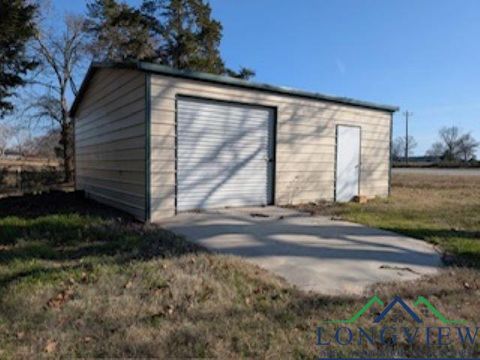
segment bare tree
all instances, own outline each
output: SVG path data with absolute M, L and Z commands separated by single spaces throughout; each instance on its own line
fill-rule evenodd
M 455 160 L 458 155 L 458 143 L 460 136 L 460 132 L 458 127 L 454 126 L 450 127 L 444 127 L 440 129 L 439 134 L 441 141 L 445 147 L 444 158 L 448 160 Z
M 396 137 L 392 145 L 392 155 L 394 160 L 397 161 L 404 158 L 405 156 L 406 144 L 405 137 Z M 409 135 L 408 140 L 409 138 L 408 145 L 408 155 L 411 156 L 414 154 L 414 150 L 417 146 L 418 145 L 414 137 Z
M 5 124 L 0 123 L 0 157 L 2 157 L 6 148 L 7 148 L 10 139 L 12 135 L 12 131 L 11 127 Z
M 435 142 L 427 152 L 427 155 L 436 157 L 443 160 L 456 161 L 454 160 L 461 161 L 459 160 L 467 161 L 473 158 L 476 150 L 480 145 L 480 143 L 476 141 L 470 133 L 467 133 L 462 135 L 458 127 L 453 126 L 451 127 L 443 127 L 439 132 L 440 141 Z
M 31 124 L 27 123 L 18 123 L 10 127 L 10 144 L 11 148 L 17 152 L 22 156 L 25 156 L 25 149 L 24 144 L 25 144 L 32 139 L 32 131 Z
M 60 135 L 59 129 L 52 129 L 44 134 L 33 137 L 25 141 L 22 145 L 24 155 L 28 156 L 37 157 L 41 157 L 51 159 L 57 158 L 57 153 Z
M 73 148 L 72 121 L 68 114 L 69 106 L 67 98 L 70 91 L 75 97 L 78 91 L 75 76 L 83 65 L 85 50 L 85 44 L 84 21 L 83 17 L 69 15 L 65 17 L 65 28 L 60 31 L 44 26 L 35 39 L 34 51 L 38 54 L 41 65 L 33 81 L 34 83 L 43 87 L 44 91 L 32 104 L 33 116 L 39 119 L 50 120 L 60 128 L 60 138 L 65 176 L 65 181 L 71 181 L 73 177 Z
M 392 156 L 394 161 L 399 161 L 402 157 L 404 154 L 404 142 L 402 137 L 396 137 L 392 145 Z
M 464 161 L 466 162 L 474 158 L 475 156 L 475 152 L 478 147 L 480 143 L 476 141 L 470 133 L 469 133 L 462 135 L 459 139 L 457 144 L 458 150 L 458 152 Z
M 433 144 L 432 145 L 428 151 L 427 149 L 426 155 L 429 156 L 439 159 L 443 158 L 443 157 L 445 153 L 445 147 L 443 143 L 438 141 Z

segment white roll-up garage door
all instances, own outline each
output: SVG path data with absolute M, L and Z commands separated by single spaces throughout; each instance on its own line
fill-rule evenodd
M 272 195 L 273 143 L 273 110 L 268 108 L 185 98 L 179 98 L 177 102 L 177 211 L 234 206 L 266 205 L 270 203 Z

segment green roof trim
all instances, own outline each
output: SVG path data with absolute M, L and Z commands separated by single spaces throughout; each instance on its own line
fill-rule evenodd
M 132 62 L 106 63 L 92 63 L 89 68 L 78 94 L 73 103 L 70 110 L 70 115 L 74 116 L 88 84 L 96 69 L 103 68 L 121 68 L 136 69 L 141 71 L 169 76 L 200 81 L 266 92 L 304 98 L 318 100 L 347 105 L 384 111 L 392 113 L 398 111 L 399 107 L 352 99 L 344 97 L 340 97 L 296 89 L 248 81 L 230 77 L 217 75 L 194 71 L 176 69 L 163 65 L 153 63 L 138 61 Z

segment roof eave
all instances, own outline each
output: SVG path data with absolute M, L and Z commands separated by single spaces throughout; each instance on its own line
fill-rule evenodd
M 158 64 L 143 62 L 137 62 L 137 68 L 144 71 L 162 74 L 177 77 L 204 81 L 245 88 L 282 94 L 332 102 L 387 111 L 388 112 L 395 112 L 399 110 L 399 107 L 369 102 L 343 97 L 338 97 L 325 94 L 284 87 L 252 82 L 240 79 L 224 76 L 188 70 L 179 70 Z
M 235 78 L 187 70 L 180 70 L 158 64 L 139 61 L 133 61 L 131 62 L 93 62 L 90 66 L 80 88 L 79 92 L 72 105 L 69 114 L 73 117 L 80 103 L 87 86 L 96 69 L 103 68 L 124 68 L 137 69 L 141 71 L 155 73 L 175 77 L 202 81 L 267 92 L 318 100 L 347 105 L 384 111 L 392 113 L 398 111 L 399 107 L 358 100 L 343 97 L 339 97 L 296 89 L 292 89 L 284 87 L 274 86 L 267 84 L 257 83 Z

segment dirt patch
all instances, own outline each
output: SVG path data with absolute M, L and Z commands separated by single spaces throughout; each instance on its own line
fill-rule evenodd
M 311 202 L 303 204 L 293 205 L 288 205 L 284 207 L 297 210 L 308 213 L 312 215 L 318 215 L 337 216 L 338 218 L 341 213 L 342 204 L 325 201 L 320 201 L 316 202 Z

